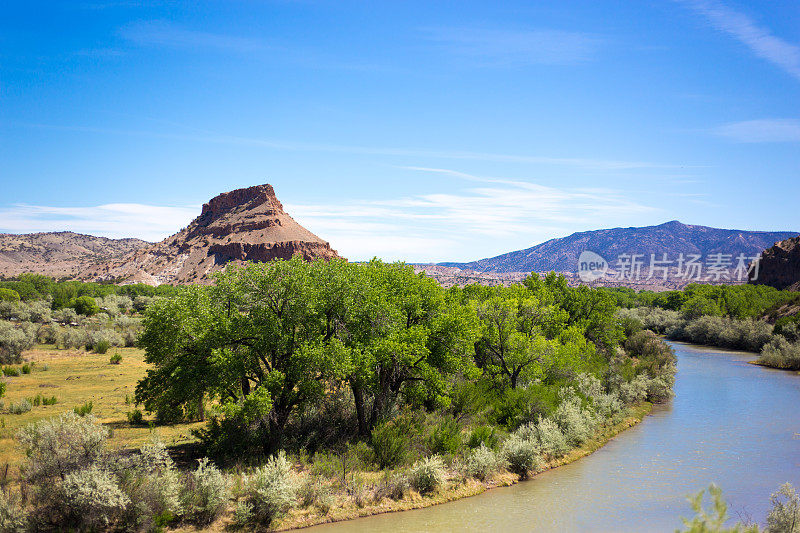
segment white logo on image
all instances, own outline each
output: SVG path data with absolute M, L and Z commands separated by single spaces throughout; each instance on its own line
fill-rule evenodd
M 608 269 L 608 264 L 603 257 L 598 254 L 591 251 L 585 250 L 580 255 L 578 261 L 578 271 L 579 277 L 582 281 L 587 282 L 594 281 L 604 276 Z

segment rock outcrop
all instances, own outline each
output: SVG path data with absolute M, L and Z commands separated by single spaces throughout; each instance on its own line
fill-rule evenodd
M 781 241 L 763 252 L 758 270 L 751 270 L 751 276 L 750 283 L 766 285 L 781 289 L 800 291 L 800 236 Z
M 338 256 L 329 244 L 301 226 L 286 213 L 270 185 L 266 184 L 236 190 L 218 195 L 203 206 L 201 214 L 185 228 L 161 242 L 135 252 L 124 257 L 98 266 L 84 275 L 87 279 L 108 280 L 120 280 L 153 284 L 169 283 L 174 284 L 207 282 L 209 274 L 219 270 L 229 263 L 240 263 L 248 261 L 264 262 L 273 259 L 288 259 L 297 254 L 308 260 L 318 258 L 329 259 Z

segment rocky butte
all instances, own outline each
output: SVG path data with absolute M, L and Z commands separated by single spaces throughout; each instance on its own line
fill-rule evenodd
M 184 229 L 160 242 L 97 266 L 81 277 L 97 280 L 123 280 L 127 282 L 154 284 L 168 283 L 173 284 L 207 282 L 210 274 L 223 268 L 230 263 L 242 263 L 246 261 L 264 262 L 274 259 L 288 259 L 299 253 L 305 260 L 334 258 L 338 256 L 328 243 L 300 225 L 286 213 L 270 185 L 264 184 L 223 193 L 213 198 L 203 206 L 201 214 Z
M 760 263 L 757 277 L 750 280 L 750 283 L 768 285 L 780 289 L 800 291 L 800 236 L 778 242 L 763 253 Z

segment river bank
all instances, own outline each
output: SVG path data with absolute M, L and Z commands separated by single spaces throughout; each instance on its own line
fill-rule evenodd
M 275 525 L 275 530 L 282 531 L 304 528 L 322 524 L 344 521 L 364 517 L 430 507 L 478 495 L 495 488 L 511 486 L 521 481 L 517 475 L 507 472 L 503 472 L 484 482 L 472 478 L 462 479 L 450 479 L 446 487 L 430 495 L 423 496 L 412 490 L 405 498 L 396 501 L 386 498 L 375 504 L 359 507 L 351 503 L 335 508 L 331 508 L 327 514 L 315 513 L 313 508 L 297 509 L 292 511 Z M 642 402 L 628 408 L 619 422 L 609 425 L 603 425 L 592 438 L 579 447 L 574 448 L 562 457 L 547 462 L 541 469 L 527 479 L 534 479 L 543 473 L 574 462 L 595 452 L 625 430 L 639 423 L 652 409 L 652 403 Z M 371 473 L 363 473 L 367 476 Z

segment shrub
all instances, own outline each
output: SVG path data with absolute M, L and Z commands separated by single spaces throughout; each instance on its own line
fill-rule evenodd
M 499 441 L 499 435 L 495 427 L 485 425 L 481 425 L 474 428 L 470 434 L 467 445 L 470 449 L 474 449 L 484 445 L 492 449 L 496 448 Z
M 535 425 L 536 434 L 542 453 L 550 457 L 555 458 L 562 456 L 570 449 L 569 445 L 565 436 L 557 424 L 552 420 L 548 418 L 540 418 Z
M 24 477 L 29 482 L 42 479 L 61 478 L 72 471 L 95 463 L 103 456 L 108 432 L 106 428 L 98 424 L 92 415 L 81 417 L 72 412 L 66 412 L 59 416 L 31 424 L 19 431 L 17 437 L 28 459 L 23 471 Z
M 110 364 L 120 364 L 122 359 L 122 356 L 118 353 L 116 353 L 110 357 Z
M 404 474 L 396 472 L 385 471 L 383 476 L 377 486 L 374 497 L 376 502 L 380 502 L 384 498 L 389 498 L 396 501 L 402 500 L 410 487 L 408 479 Z
M 24 364 L 23 364 L 20 370 L 21 370 L 22 374 L 30 374 L 32 369 L 31 365 L 27 363 L 26 363 Z
M 10 414 L 22 414 L 28 412 L 32 409 L 32 404 L 28 399 L 24 399 L 17 403 L 13 403 L 9 405 L 9 410 Z
M 770 499 L 772 507 L 767 516 L 767 531 L 771 533 L 796 533 L 800 526 L 800 498 L 794 488 L 789 482 L 782 485 L 778 491 L 772 494 Z
M 143 424 L 143 414 L 141 410 L 137 408 L 127 413 L 127 417 L 129 424 L 135 426 Z
M 325 514 L 329 511 L 333 503 L 333 495 L 328 485 L 322 482 L 319 477 L 309 476 L 300 486 L 297 492 L 302 507 L 307 507 L 315 505 Z
M 461 446 L 462 440 L 461 428 L 459 424 L 455 419 L 449 418 L 443 420 L 435 426 L 428 440 L 428 446 L 431 452 L 435 454 L 455 454 Z
M 35 341 L 35 336 L 32 331 L 27 331 L 21 327 L 18 327 L 6 321 L 0 321 L 0 363 L 12 363 L 19 362 L 23 351 L 31 348 Z
M 62 518 L 59 522 L 59 527 L 75 526 L 82 530 L 94 530 L 108 527 L 120 518 L 130 503 L 128 496 L 122 491 L 116 478 L 108 471 L 96 465 L 71 472 L 65 476 L 60 488 L 57 492 L 58 497 L 51 502 L 53 506 L 61 511 Z
M 530 471 L 538 469 L 540 465 L 539 447 L 538 442 L 532 439 L 527 439 L 516 433 L 512 433 L 504 442 L 501 449 L 502 458 L 507 462 L 509 470 L 523 479 L 527 477 Z
M 68 307 L 64 307 L 64 308 L 56 310 L 52 312 L 52 319 L 60 324 L 67 325 L 79 322 L 78 321 L 78 315 L 74 309 Z
M 228 481 L 220 470 L 210 463 L 207 458 L 199 459 L 198 468 L 190 474 L 184 497 L 185 501 L 184 506 L 189 518 L 198 524 L 208 524 L 212 522 L 223 513 L 227 505 L 230 494 L 230 486 Z
M 381 469 L 404 464 L 408 459 L 411 440 L 409 435 L 410 425 L 402 420 L 395 420 L 378 425 L 373 431 L 370 441 L 370 445 L 374 452 L 376 461 Z
M 20 376 L 20 372 L 19 368 L 11 366 L 3 366 L 2 371 L 3 375 L 11 377 L 16 377 Z
M 561 403 L 556 410 L 553 418 L 563 433 L 570 445 L 576 446 L 581 444 L 590 438 L 593 434 L 595 429 L 596 421 L 592 413 L 588 410 L 582 408 L 580 397 L 576 395 L 574 391 L 563 395 Z
M 255 470 L 253 474 L 244 479 L 245 491 L 245 500 L 251 507 L 253 521 L 260 524 L 269 525 L 292 507 L 296 496 L 297 488 L 291 469 L 291 465 L 286 458 L 285 453 L 281 451 L 269 459 L 265 465 Z
M 4 288 L 0 288 L 0 301 L 9 302 L 20 302 L 20 297 L 18 293 L 12 289 Z
M 83 417 L 91 413 L 93 409 L 93 401 L 88 401 L 80 406 L 76 406 L 73 410 L 76 415 Z
M 92 348 L 94 352 L 99 354 L 103 354 L 107 353 L 108 349 L 110 348 L 110 344 L 108 340 L 102 339 L 97 341 L 93 344 Z
M 28 398 L 28 400 L 34 407 L 38 407 L 40 405 L 46 406 L 50 405 L 54 405 L 57 403 L 57 399 L 55 396 L 49 397 L 42 396 L 41 394 L 37 394 L 34 398 Z
M 467 456 L 464 462 L 463 468 L 466 475 L 484 481 L 506 466 L 505 461 L 496 453 L 491 449 L 482 444 L 470 452 Z
M 127 524 L 135 529 L 151 531 L 168 524 L 176 517 L 184 514 L 180 498 L 181 490 L 180 477 L 164 445 L 157 437 L 153 436 L 150 441 L 142 447 L 132 472 L 127 475 L 122 487 L 134 504 L 129 510 L 126 520 Z
M 445 470 L 441 458 L 435 455 L 423 459 L 415 463 L 409 471 L 409 483 L 415 490 L 421 494 L 425 494 L 433 492 L 440 488 L 445 483 Z
M 78 348 L 85 345 L 89 342 L 87 334 L 84 330 L 76 328 L 68 327 L 58 332 L 56 336 L 56 346 L 63 349 Z
M 795 370 L 800 370 L 800 342 L 791 343 L 782 336 L 775 336 L 768 344 L 763 347 L 758 362 L 766 366 L 777 368 Z
M 0 489 L 0 531 L 7 533 L 24 533 L 28 531 L 28 517 L 18 497 L 4 489 Z
M 649 378 L 644 374 L 639 374 L 630 381 L 623 382 L 620 386 L 619 395 L 622 401 L 626 404 L 633 404 L 645 400 L 647 396 L 649 385 Z
M 86 316 L 91 316 L 97 314 L 100 310 L 94 298 L 84 295 L 76 298 L 72 307 L 74 308 L 77 313 Z

